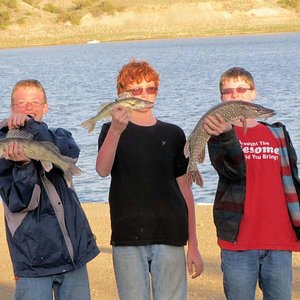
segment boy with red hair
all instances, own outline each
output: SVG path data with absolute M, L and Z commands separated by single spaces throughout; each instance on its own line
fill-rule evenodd
M 130 111 L 115 104 L 112 116 L 112 122 L 103 125 L 99 138 L 99 149 L 96 165 L 97 172 L 103 177 L 111 175 L 111 181 L 109 197 L 112 230 L 111 243 L 113 247 L 113 258 L 115 275 L 120 299 L 150 299 L 151 290 L 150 285 L 150 272 L 154 299 L 163 299 L 182 300 L 186 299 L 186 271 L 184 246 L 188 239 L 187 262 L 190 275 L 195 278 L 203 272 L 203 262 L 197 246 L 194 203 L 192 192 L 187 183 L 186 176 L 187 161 L 183 154 L 183 148 L 186 140 L 183 130 L 177 126 L 158 120 L 153 114 L 152 108 Z M 155 103 L 159 84 L 159 75 L 147 61 L 131 61 L 122 68 L 117 79 L 117 88 L 118 94 L 127 92 L 136 97 Z

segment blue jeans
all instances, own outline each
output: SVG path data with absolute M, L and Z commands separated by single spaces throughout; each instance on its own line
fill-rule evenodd
M 291 299 L 292 275 L 292 253 L 289 251 L 253 250 L 245 251 L 234 251 L 222 250 L 221 253 L 224 289 L 226 298 L 232 300 L 254 300 L 257 281 L 263 293 L 263 300 L 287 300 Z
M 187 292 L 186 268 L 184 247 L 179 247 L 164 245 L 149 245 L 145 246 L 123 246 L 113 247 L 113 258 L 114 268 L 118 291 L 120 300 L 149 300 L 151 295 L 150 282 L 150 273 L 151 278 L 153 298 L 156 300 L 185 300 Z
M 68 299 L 77 300 L 90 300 L 90 292 L 88 276 L 86 265 L 80 269 L 60 274 L 49 276 L 37 277 L 33 278 L 25 277 L 20 277 L 16 283 L 16 287 L 15 300 L 53 300 L 53 293 L 56 300 L 64 300 Z

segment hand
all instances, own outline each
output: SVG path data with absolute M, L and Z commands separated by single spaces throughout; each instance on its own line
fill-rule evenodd
M 13 142 L 9 143 L 6 149 L 4 154 L 4 158 L 7 160 L 26 163 L 31 161 L 31 159 L 26 156 L 24 152 L 24 149 L 22 144 L 17 142 Z
M 232 129 L 232 125 L 228 122 L 224 120 L 224 119 L 220 114 L 216 113 L 215 117 L 210 115 L 204 119 L 204 123 L 203 126 L 206 131 L 209 135 L 212 135 L 217 136 L 221 134 L 229 131 Z
M 130 119 L 131 115 L 131 110 L 128 109 L 118 104 L 115 104 L 112 113 L 112 119 L 111 130 L 116 134 L 121 135 L 121 134 L 126 128 Z
M 203 260 L 201 255 L 196 245 L 192 246 L 188 246 L 187 257 L 187 262 L 188 272 L 192 279 L 194 279 L 200 275 L 201 275 L 204 269 Z
M 14 129 L 19 128 L 25 125 L 25 122 L 29 120 L 31 118 L 26 115 L 27 114 L 19 113 L 12 113 L 12 114 L 8 119 L 8 127 L 9 129 L 16 128 Z

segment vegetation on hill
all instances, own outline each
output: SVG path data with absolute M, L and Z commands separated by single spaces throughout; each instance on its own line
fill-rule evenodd
M 183 37 L 219 34 L 232 34 L 289 31 L 300 31 L 300 0 L 189 0 L 51 0 L 0 0 L 0 47 L 8 47 L 51 44 L 74 43 L 84 42 L 90 39 L 98 39 L 102 41 L 151 38 Z

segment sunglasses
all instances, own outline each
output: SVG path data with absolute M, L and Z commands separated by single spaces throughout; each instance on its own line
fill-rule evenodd
M 248 90 L 252 90 L 251 88 L 239 87 L 235 88 L 229 88 L 223 89 L 221 93 L 223 94 L 221 95 L 229 95 L 234 93 L 234 89 L 237 93 L 243 94 L 241 93 L 245 93 Z
M 144 88 L 140 87 L 136 87 L 138 88 L 134 88 L 127 91 L 130 92 L 132 96 L 138 96 L 142 94 L 144 89 L 148 94 L 156 94 L 158 89 L 157 87 L 148 87 Z

